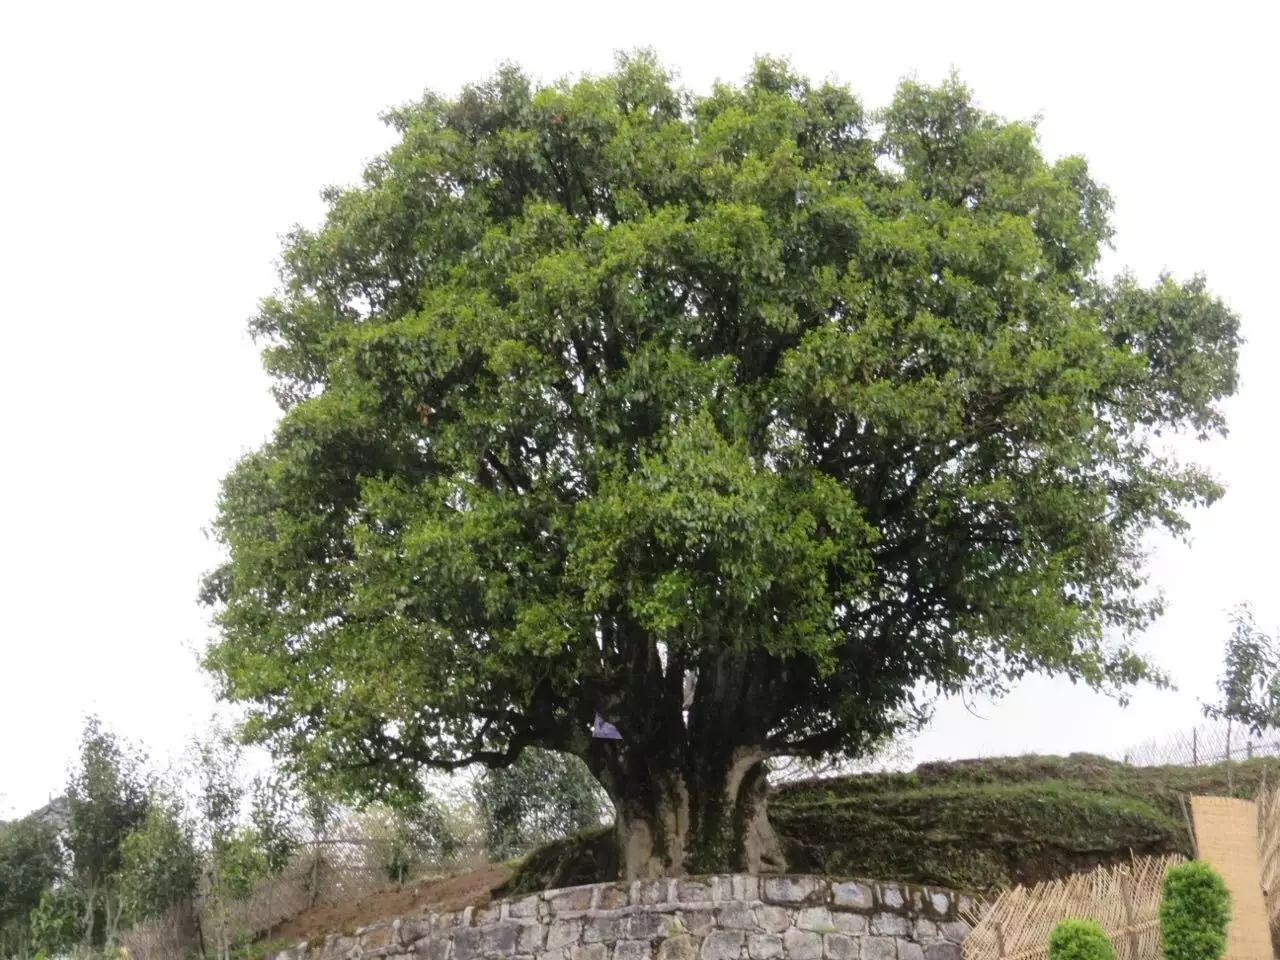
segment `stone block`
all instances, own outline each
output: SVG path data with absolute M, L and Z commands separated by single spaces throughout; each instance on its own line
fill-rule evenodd
M 762 885 L 762 899 L 768 902 L 782 904 L 797 904 L 822 902 L 826 899 L 827 885 L 821 880 L 811 877 L 797 877 L 784 876 L 764 878 Z
M 501 903 L 484 907 L 476 908 L 473 913 L 472 918 L 472 923 L 477 926 L 487 926 L 497 923 L 501 918 Z
M 457 930 L 452 939 L 453 948 L 452 953 L 453 960 L 475 960 L 484 954 L 484 932 L 481 928 L 468 927 Z
M 509 957 L 518 952 L 523 953 L 528 951 L 519 949 L 521 933 L 528 925 L 514 922 L 505 922 L 477 929 L 483 931 L 482 948 L 486 956 L 498 955 Z M 537 948 L 541 947 L 540 941 Z
M 717 902 L 735 899 L 733 892 L 733 875 L 717 875 L 709 878 L 708 882 L 712 900 Z
M 962 960 L 962 951 L 959 944 L 946 941 L 938 941 L 928 945 L 924 949 L 925 960 Z
M 760 904 L 754 907 L 754 912 L 757 924 L 761 929 L 775 933 L 782 933 L 790 927 L 792 918 L 790 912 L 784 908 L 765 904 Z
M 669 936 L 677 919 L 673 914 L 655 911 L 648 911 L 630 914 L 626 919 L 626 934 L 620 934 L 619 939 L 623 936 L 631 939 L 646 940 Z
M 683 931 L 700 937 L 714 929 L 716 925 L 715 911 L 709 905 L 692 905 L 677 912 L 673 925 L 673 932 L 675 923 L 679 924 Z
M 681 903 L 706 902 L 713 899 L 712 888 L 709 884 L 691 880 L 678 880 L 676 886 L 676 900 Z
M 945 916 L 950 913 L 952 905 L 951 898 L 947 893 L 940 891 L 930 891 L 929 896 L 929 904 L 933 912 L 939 916 Z
M 688 935 L 677 935 L 664 940 L 659 944 L 657 952 L 657 960 L 695 960 L 698 955 L 699 945 L 696 939 Z
M 913 939 L 918 943 L 929 943 L 939 938 L 938 924 L 931 920 L 924 918 L 918 918 L 913 925 Z
M 452 937 L 445 935 L 433 935 L 418 940 L 413 947 L 414 956 L 420 960 L 453 960 L 453 946 Z
M 410 945 L 434 933 L 434 925 L 431 918 L 423 919 L 407 919 L 402 921 L 399 928 L 399 939 L 402 945 Z
M 612 913 L 587 915 L 581 935 L 583 943 L 604 942 L 610 942 L 627 936 L 627 917 Z
M 822 937 L 819 933 L 791 928 L 783 935 L 784 949 L 789 960 L 821 960 L 823 953 Z
M 728 931 L 712 931 L 703 941 L 700 955 L 702 960 L 737 960 L 741 955 L 745 936 L 742 932 Z
M 601 943 L 587 945 L 574 947 L 569 950 L 569 960 L 608 960 L 608 947 Z
M 939 930 L 940 936 L 946 940 L 955 943 L 962 943 L 970 931 L 969 925 L 962 921 L 950 921 L 939 924 Z
M 859 960 L 860 947 L 858 939 L 844 934 L 835 933 L 825 935 L 823 941 L 824 957 L 828 960 Z
M 627 890 L 615 885 L 600 887 L 597 898 L 597 908 L 602 909 L 617 909 L 627 906 L 629 901 Z
M 545 896 L 552 914 L 587 911 L 590 907 L 594 890 L 589 887 L 583 887 L 551 892 Z
M 670 884 L 665 880 L 649 880 L 633 882 L 630 893 L 631 903 L 635 905 L 654 905 L 668 902 Z
M 772 934 L 753 934 L 748 939 L 747 944 L 748 954 L 751 960 L 776 960 L 784 956 L 784 945 L 782 937 Z
M 583 919 L 557 919 L 550 923 L 545 947 L 549 950 L 564 948 L 576 945 L 582 937 Z
M 541 899 L 537 894 L 512 901 L 509 905 L 508 916 L 514 919 L 537 919 L 539 906 Z
M 718 923 L 721 928 L 729 930 L 743 930 L 752 931 L 757 929 L 757 923 L 755 913 L 749 904 L 734 901 L 726 903 L 717 910 Z
M 741 875 L 734 875 L 731 879 L 732 895 L 733 899 L 746 902 L 755 901 L 760 898 L 760 888 L 759 877 L 754 875 Z
M 832 888 L 834 902 L 837 907 L 859 910 L 869 910 L 874 906 L 873 892 L 870 886 L 856 882 L 833 883 Z
M 544 951 L 535 955 L 533 960 L 567 960 L 567 949 L 555 949 Z
M 516 929 L 516 948 L 519 954 L 531 954 L 539 952 L 544 948 L 547 934 L 547 927 L 540 923 L 535 922 L 517 922 L 513 924 Z
M 881 906 L 891 909 L 900 909 L 906 905 L 906 899 L 903 890 L 898 886 L 894 884 L 881 884 L 879 887 L 879 898 Z
M 861 914 L 842 912 L 833 912 L 833 923 L 836 930 L 841 933 L 854 936 L 861 936 L 867 932 L 867 918 Z
M 647 940 L 620 940 L 615 945 L 613 951 L 613 960 L 652 960 L 651 943 Z
M 910 933 L 910 921 L 901 914 L 881 912 L 873 915 L 870 922 L 870 931 L 873 936 L 891 936 L 895 937 L 906 936 Z
M 900 939 L 897 944 L 898 950 L 898 960 L 924 960 L 924 954 L 923 949 L 920 944 L 904 939 Z
M 861 960 L 896 960 L 896 942 L 893 938 L 868 936 L 861 939 L 861 950 L 860 954 Z
M 809 907 L 799 910 L 796 919 L 796 926 L 803 930 L 823 932 L 829 932 L 835 930 L 832 913 L 827 907 Z

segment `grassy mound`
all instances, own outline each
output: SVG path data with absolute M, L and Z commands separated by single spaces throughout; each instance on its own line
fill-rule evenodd
M 1280 777 L 1280 759 L 1256 759 L 1227 766 L 1172 767 L 1133 767 L 1093 755 L 1077 754 L 1067 757 L 1030 756 L 925 764 L 910 773 L 870 774 L 781 785 L 771 796 L 771 818 L 786 843 L 791 870 L 845 876 L 861 876 L 979 890 L 1047 879 L 1144 854 L 1191 853 L 1180 797 L 1190 794 L 1253 796 L 1264 778 L 1275 784 Z M 516 892 L 616 879 L 618 863 L 609 829 L 566 839 L 531 853 L 517 869 L 508 889 Z

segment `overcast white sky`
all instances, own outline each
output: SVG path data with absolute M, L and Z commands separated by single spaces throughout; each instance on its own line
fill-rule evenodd
M 1086 749 L 1105 752 L 1196 721 L 1197 699 L 1212 692 L 1229 605 L 1250 598 L 1265 626 L 1280 623 L 1274 544 L 1280 539 L 1274 480 L 1280 395 L 1280 340 L 1275 319 L 1277 5 L 1269 3 L 747 3 L 389 3 L 11 2 L 0 4 L 0 530 L 0 819 L 58 793 L 86 711 L 165 757 L 207 722 L 216 705 L 193 657 L 209 629 L 195 598 L 199 576 L 218 556 L 201 531 L 212 515 L 219 480 L 236 458 L 266 437 L 276 414 L 244 322 L 272 286 L 280 233 L 321 217 L 320 187 L 355 180 L 364 162 L 390 144 L 377 114 L 430 88 L 450 93 L 512 59 L 544 78 L 609 69 L 615 49 L 651 45 L 695 90 L 745 74 L 755 53 L 787 55 L 806 74 L 849 82 L 870 106 L 881 106 L 904 74 L 934 82 L 954 65 L 987 108 L 1014 118 L 1043 114 L 1042 143 L 1049 155 L 1082 152 L 1116 197 L 1118 236 L 1108 269 L 1131 266 L 1143 280 L 1201 270 L 1243 318 L 1242 392 L 1230 405 L 1231 436 L 1198 452 L 1231 487 L 1223 503 L 1195 516 L 1193 546 L 1158 544 L 1150 569 L 1169 599 L 1168 613 L 1145 642 L 1181 687 L 1178 693 L 1141 693 L 1126 711 L 1069 685 L 1035 681 L 979 717 L 950 705 L 916 745 L 917 758 Z

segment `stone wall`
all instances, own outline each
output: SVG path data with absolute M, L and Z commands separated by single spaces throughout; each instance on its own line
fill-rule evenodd
M 593 885 L 546 892 L 453 913 L 399 918 L 296 946 L 279 954 L 275 960 L 584 960 L 960 960 L 960 945 L 969 928 L 960 915 L 972 915 L 973 905 L 966 896 L 942 889 L 802 876 L 762 877 L 736 875 L 704 878 Z

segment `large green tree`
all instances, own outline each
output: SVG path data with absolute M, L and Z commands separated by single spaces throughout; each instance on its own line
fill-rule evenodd
M 221 631 L 206 655 L 227 696 L 250 707 L 249 731 L 318 776 L 374 797 L 414 790 L 419 769 L 508 764 L 531 745 L 581 756 L 613 800 L 626 875 L 783 865 L 764 802 L 767 759 L 780 755 L 857 755 L 872 748 L 934 695 L 978 687 L 995 690 L 1034 670 L 1117 691 L 1154 673 L 1128 641 L 1159 609 L 1143 589 L 1141 541 L 1153 525 L 1183 531 L 1184 508 L 1220 494 L 1206 474 L 1161 452 L 1165 431 L 1221 432 L 1220 400 L 1236 386 L 1237 321 L 1201 282 L 1106 280 L 1097 272 L 1111 204 L 1080 158 L 1044 159 L 1033 127 L 982 113 L 961 84 L 902 84 L 888 109 L 870 114 L 847 88 L 812 84 L 776 61 L 760 60 L 745 81 L 699 96 L 680 89 L 650 56 L 624 57 L 613 74 L 540 89 L 514 68 L 451 99 L 433 95 L 388 115 L 400 142 L 368 166 L 360 186 L 328 191 L 324 226 L 293 231 L 283 250 L 281 287 L 252 322 L 284 412 L 274 436 L 226 477 L 216 526 L 230 557 L 206 582 Z M 591 738 L 596 714 L 615 724 L 622 740 Z
M 30 954 L 29 917 L 39 904 L 42 895 L 65 876 L 65 859 L 56 824 L 37 815 L 33 815 L 0 825 L 0 957 L 24 957 Z
M 125 906 L 121 893 L 123 852 L 127 836 L 144 823 L 147 814 L 148 796 L 142 755 L 103 726 L 96 717 L 88 717 L 83 730 L 78 761 L 72 770 L 67 789 L 68 818 L 66 840 L 71 862 L 69 879 L 80 909 L 81 946 L 86 949 L 98 946 L 114 946 Z

